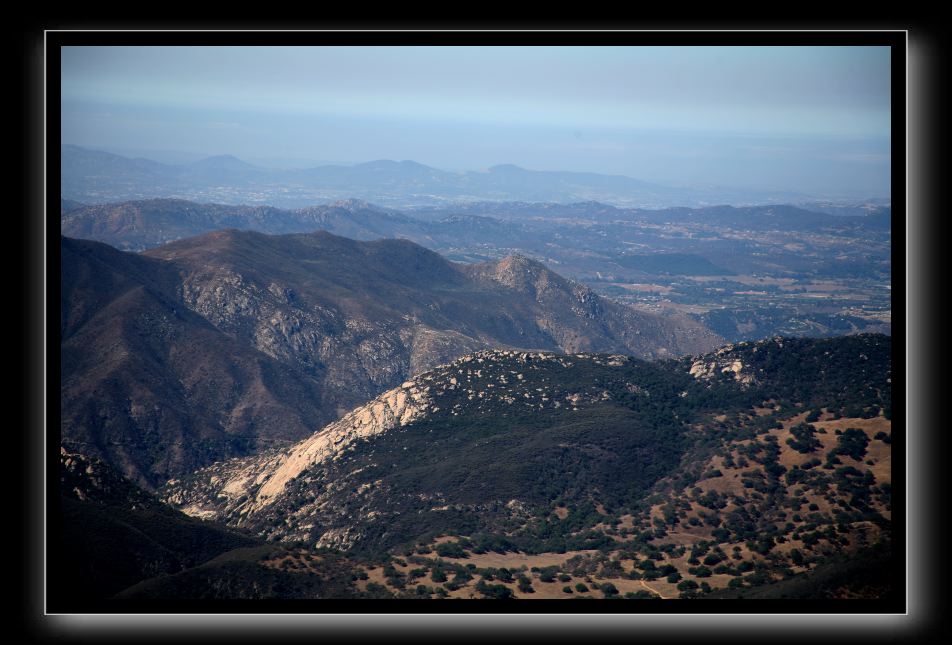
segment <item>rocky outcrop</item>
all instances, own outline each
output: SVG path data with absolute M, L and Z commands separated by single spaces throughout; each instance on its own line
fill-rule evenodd
M 741 359 L 736 357 L 730 352 L 734 349 L 734 345 L 727 345 L 714 353 L 694 360 L 691 364 L 689 372 L 696 379 L 709 381 L 715 378 L 720 374 L 729 374 L 735 380 L 743 385 L 747 386 L 754 383 L 755 379 L 750 369 L 746 367 Z
M 413 381 L 409 381 L 358 408 L 286 451 L 217 464 L 205 471 L 200 471 L 189 479 L 193 482 L 207 480 L 208 485 L 196 489 L 183 486 L 177 479 L 167 483 L 165 499 L 189 515 L 220 519 L 257 513 L 280 497 L 288 483 L 310 467 L 325 460 L 337 458 L 355 442 L 407 424 L 422 416 L 429 408 L 428 387 Z

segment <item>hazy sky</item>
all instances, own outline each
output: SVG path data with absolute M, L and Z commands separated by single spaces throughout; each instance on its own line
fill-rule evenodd
M 311 165 L 324 162 L 354 163 L 378 159 L 410 159 L 444 169 L 478 169 L 507 162 L 538 170 L 573 170 L 620 174 L 672 185 L 712 185 L 793 190 L 827 196 L 887 196 L 890 190 L 890 51 L 884 47 L 67 47 L 62 50 L 62 142 L 130 152 L 165 151 L 166 159 L 229 153 L 250 161 L 289 165 Z

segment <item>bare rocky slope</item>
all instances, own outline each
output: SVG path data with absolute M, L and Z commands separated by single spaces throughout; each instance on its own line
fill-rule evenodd
M 62 238 L 61 393 L 63 444 L 105 460 L 142 486 L 151 487 L 217 460 L 287 446 L 412 376 L 473 351 L 493 347 L 572 352 L 614 352 L 649 358 L 698 353 L 719 345 L 722 339 L 691 319 L 643 314 L 600 297 L 584 286 L 565 280 L 537 262 L 516 256 L 481 265 L 458 265 L 407 240 L 360 242 L 322 232 L 279 236 L 226 230 L 178 241 L 140 254 L 121 252 L 102 244 Z

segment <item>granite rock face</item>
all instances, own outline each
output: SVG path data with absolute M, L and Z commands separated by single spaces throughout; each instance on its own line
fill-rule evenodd
M 286 485 L 313 465 L 337 458 L 357 442 L 408 424 L 421 417 L 430 409 L 429 388 L 420 382 L 408 381 L 349 413 L 287 450 L 223 462 L 193 475 L 185 486 L 179 480 L 171 480 L 165 487 L 165 499 L 189 515 L 239 524 L 244 516 L 255 516 L 284 494 Z

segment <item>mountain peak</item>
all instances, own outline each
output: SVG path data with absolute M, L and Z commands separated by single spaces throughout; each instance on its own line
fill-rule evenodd
M 513 253 L 499 260 L 469 266 L 466 270 L 479 280 L 496 283 L 530 297 L 540 302 L 543 295 L 554 290 L 566 292 L 570 291 L 573 283 L 559 276 L 539 261 L 518 253 Z
M 357 164 L 354 168 L 360 169 L 365 171 L 394 173 L 403 174 L 409 173 L 413 176 L 420 174 L 426 174 L 436 172 L 440 172 L 428 166 L 412 160 L 405 160 L 399 161 L 387 159 L 381 159 Z
M 224 154 L 222 155 L 214 155 L 188 164 L 188 167 L 194 169 L 209 169 L 233 171 L 248 170 L 254 170 L 256 167 L 230 154 Z
M 398 165 L 398 162 L 388 159 L 378 159 L 380 160 L 375 160 L 361 163 L 357 164 L 357 167 L 366 168 L 391 168 L 394 166 Z
M 512 276 L 521 275 L 530 276 L 534 278 L 544 273 L 551 273 L 547 266 L 541 262 L 520 253 L 513 253 L 495 262 L 495 274 L 498 276 Z

